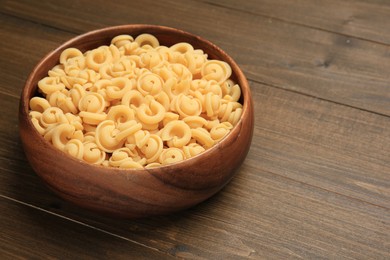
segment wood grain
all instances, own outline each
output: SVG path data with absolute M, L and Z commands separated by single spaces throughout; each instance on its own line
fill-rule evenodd
M 389 1 L 377 0 L 366 1 L 362 0 L 345 0 L 341 1 L 333 0 L 324 1 L 300 0 L 296 1 L 282 0 L 277 1 L 269 0 L 262 0 L 260 5 L 256 0 L 245 1 L 239 4 L 233 0 L 227 0 L 211 1 L 203 0 L 205 2 L 263 16 L 270 18 L 314 28 L 372 41 L 389 45 L 390 43 L 390 29 L 386 23 L 390 9 L 390 5 Z
M 0 239 L 0 256 L 4 259 L 59 259 L 63 258 L 72 259 L 91 259 L 116 258 L 114 259 L 133 257 L 139 259 L 159 258 L 164 259 L 169 257 L 163 253 L 114 235 L 105 233 L 90 227 L 72 223 L 68 220 L 36 209 L 27 205 L 23 204 L 0 197 L 0 221 L 4 227 L 8 226 L 13 228 L 2 229 Z M 51 251 L 44 250 L 50 245 Z
M 386 115 L 390 115 L 390 94 L 388 87 L 390 64 L 389 60 L 390 54 L 389 46 L 343 34 L 329 32 L 259 15 L 217 5 L 186 0 L 178 2 L 174 1 L 132 3 L 131 8 L 124 8 L 127 4 L 123 0 L 112 4 L 98 1 L 91 7 L 86 1 L 78 1 L 76 5 L 68 1 L 57 2 L 41 1 L 34 5 L 21 1 L 9 1 L 4 7 L 4 12 L 26 19 L 36 20 L 42 23 L 69 31 L 79 33 L 109 25 L 133 23 L 150 23 L 171 26 L 197 34 L 214 42 L 232 55 L 245 71 L 249 79 L 269 85 L 321 98 Z M 143 5 L 152 6 L 156 15 L 148 16 L 150 10 Z M 82 6 L 89 6 L 90 12 L 84 12 Z M 77 18 L 69 20 L 63 17 L 69 15 Z M 167 6 L 170 6 L 169 16 L 165 15 Z M 55 11 L 60 8 L 65 11 L 59 14 Z M 104 15 L 103 12 L 113 13 L 115 16 Z M 100 19 L 93 19 L 93 15 L 98 15 Z M 202 20 L 197 19 L 201 12 Z M 302 9 L 298 9 L 302 12 L 309 13 Z M 214 22 L 217 16 L 219 22 Z M 198 21 L 195 27 L 193 21 Z M 383 27 L 381 23 L 375 26 Z
M 0 100 L 2 106 L 0 116 L 0 259 L 37 258 L 67 258 L 78 259 L 121 258 L 251 259 L 390 259 L 390 181 L 389 177 L 390 167 L 389 27 L 388 2 L 379 0 L 309 1 L 273 1 L 269 0 L 237 2 L 229 1 L 148 1 L 138 2 L 76 1 L 0 1 L 0 44 Z M 171 26 L 200 35 L 216 43 L 235 58 L 249 78 L 255 106 L 255 125 L 253 141 L 247 158 L 234 179 L 217 195 L 193 208 L 177 214 L 137 220 L 118 220 L 94 214 L 62 200 L 46 188 L 27 162 L 19 140 L 17 117 L 20 91 L 30 71 L 44 54 L 75 35 L 92 29 L 126 23 L 149 23 Z
M 258 102 L 255 108 L 257 127 L 255 129 L 253 145 L 247 159 L 235 179 L 217 196 L 193 209 L 177 215 L 130 222 L 124 221 L 113 221 L 109 218 L 99 217 L 60 200 L 45 188 L 28 166 L 11 159 L 6 171 L 20 174 L 7 175 L 5 183 L 18 183 L 10 189 L 0 186 L 0 190 L 6 195 L 15 197 L 42 208 L 146 244 L 161 251 L 181 257 L 200 257 L 210 258 L 234 256 L 271 257 L 325 257 L 330 251 L 335 255 L 353 256 L 362 258 L 387 255 L 385 242 L 388 235 L 386 228 L 390 223 L 387 191 L 389 164 L 382 166 L 376 162 L 385 161 L 387 150 L 374 156 L 370 165 L 359 170 L 359 166 L 368 163 L 357 147 L 343 147 L 350 142 L 340 137 L 331 143 L 338 142 L 342 150 L 333 155 L 335 150 L 329 147 L 328 140 L 329 129 L 338 129 L 333 135 L 345 134 L 344 138 L 351 134 L 348 125 L 340 124 L 338 120 L 329 120 L 334 118 L 351 116 L 351 121 L 358 117 L 355 133 L 362 131 L 361 141 L 367 128 L 375 124 L 378 133 L 385 131 L 388 122 L 386 118 L 308 97 L 260 85 L 253 83 L 254 97 Z M 315 131 L 301 132 L 316 118 L 323 118 L 316 121 Z M 386 143 L 387 139 L 380 139 L 371 143 L 374 147 Z M 345 160 L 344 165 L 336 160 L 344 154 L 348 154 L 349 160 Z M 370 123 L 370 117 L 376 118 L 376 124 Z M 15 155 L 18 156 L 22 151 L 16 147 Z M 289 248 L 285 248 L 293 238 L 294 242 Z M 301 108 L 292 104 L 307 104 Z M 224 247 L 223 251 L 214 251 L 218 247 Z M 373 167 L 380 170 L 375 172 L 369 170 Z M 311 145 L 315 151 L 310 149 L 304 152 Z M 148 230 L 153 230 L 152 234 L 148 234 Z M 317 107 L 324 107 L 319 112 Z M 10 106 L 16 102 L 10 101 Z M 26 198 L 26 193 L 31 195 Z

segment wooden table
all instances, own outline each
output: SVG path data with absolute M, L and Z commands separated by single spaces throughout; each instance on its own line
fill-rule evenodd
M 83 0 L 51 1 L 14 1 L 0 0 L 0 97 L 1 101 L 0 156 L 0 258 L 123 259 L 137 258 L 158 259 L 174 257 L 185 258 L 225 259 L 250 258 L 279 259 L 296 258 L 315 259 L 319 258 L 390 259 L 390 2 L 381 0 L 330 0 L 324 1 L 300 0 L 192 1 L 87 1 Z M 228 52 L 244 70 L 250 83 L 255 104 L 255 126 L 252 146 L 247 158 L 235 177 L 220 193 L 198 206 L 174 215 L 135 220 L 121 220 L 100 216 L 64 202 L 45 187 L 26 161 L 19 139 L 17 118 L 19 95 L 29 72 L 44 55 L 67 39 L 84 32 L 107 26 L 131 23 L 143 23 L 164 25 L 181 29 L 207 38 Z

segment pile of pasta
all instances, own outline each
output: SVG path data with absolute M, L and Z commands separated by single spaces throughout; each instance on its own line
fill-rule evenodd
M 83 53 L 75 48 L 67 48 L 60 54 L 59 64 L 48 71 L 48 75 L 38 82 L 38 95 L 30 99 L 30 117 L 34 126 L 42 136 L 60 150 L 88 163 L 106 166 L 125 168 L 146 168 L 169 164 L 193 157 L 210 148 L 224 138 L 239 120 L 242 113 L 242 105 L 239 101 L 241 93 L 240 86 L 231 80 L 232 69 L 226 62 L 209 59 L 207 54 L 187 43 L 181 42 L 169 47 L 161 45 L 156 37 L 150 34 L 142 34 L 134 38 L 129 35 L 119 35 L 113 38 L 109 46 L 101 46 Z

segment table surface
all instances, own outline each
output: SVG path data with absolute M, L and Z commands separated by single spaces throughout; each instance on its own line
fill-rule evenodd
M 390 259 L 390 2 L 381 0 L 330 0 L 326 1 L 298 0 L 248 0 L 239 2 L 230 0 L 136 1 L 69 0 L 65 1 L 14 1 L 0 0 L 0 96 L 2 107 L 0 117 L 0 259 L 34 258 L 99 259 L 137 258 L 160 259 L 175 257 L 216 259 L 247 258 L 285 259 L 290 258 L 323 258 Z M 173 215 L 134 220 L 108 218 L 79 208 L 62 200 L 46 188 L 27 162 L 19 139 L 17 118 L 19 95 L 31 70 L 44 55 L 71 37 L 95 29 L 113 25 L 134 23 L 158 24 L 178 28 L 209 39 L 231 55 L 247 75 L 253 95 L 255 111 L 255 126 L 253 140 L 248 156 L 232 181 L 217 195 L 193 208 Z

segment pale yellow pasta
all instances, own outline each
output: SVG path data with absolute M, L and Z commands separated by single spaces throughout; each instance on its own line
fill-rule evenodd
M 105 162 L 106 156 L 106 152 L 100 149 L 96 143 L 94 142 L 87 142 L 83 143 L 84 147 L 83 156 L 83 160 L 84 160 L 89 163 L 96 164 L 102 164 L 104 160 Z
M 228 122 L 229 122 L 233 125 L 236 125 L 241 117 L 242 113 L 242 108 L 237 108 L 234 112 L 229 115 Z
M 42 126 L 46 128 L 48 127 L 67 122 L 63 112 L 60 108 L 56 107 L 50 107 L 46 109 L 45 110 L 40 118 L 40 122 Z
M 181 80 L 175 77 L 173 77 L 166 81 L 163 87 L 164 90 L 171 99 L 172 99 L 181 94 L 186 95 L 188 94 L 190 87 L 190 80 Z
M 83 54 L 79 49 L 75 48 L 70 48 L 63 50 L 60 56 L 59 61 L 61 64 L 65 64 L 66 63 L 71 59 L 72 59 L 76 57 L 83 57 Z
M 58 64 L 48 71 L 48 75 L 38 82 L 38 91 L 40 95 L 30 99 L 30 119 L 38 133 L 55 147 L 76 158 L 92 164 L 129 169 L 154 168 L 188 159 L 200 154 L 222 140 L 240 120 L 243 112 L 240 86 L 231 79 L 232 69 L 229 64 L 223 61 L 209 59 L 206 53 L 188 43 L 180 42 L 169 47 L 161 45 L 154 35 L 144 33 L 134 38 L 130 35 L 119 35 L 113 38 L 108 46 L 101 46 L 83 53 L 75 48 L 68 48 L 61 53 Z
M 192 80 L 193 76 L 191 72 L 185 65 L 177 63 L 173 64 L 168 65 L 168 69 L 172 71 L 173 75 L 177 78 L 179 82 L 182 81 L 187 81 L 185 82 L 189 85 Z
M 48 76 L 51 77 L 58 77 L 65 76 L 67 75 L 65 71 L 64 70 L 64 66 L 61 64 L 59 64 L 55 66 L 50 70 L 48 72 Z
M 82 69 L 84 70 L 74 71 L 75 73 L 74 77 L 80 78 L 86 80 L 87 83 L 94 83 L 100 79 L 102 77 L 100 73 L 95 72 L 94 70 L 88 69 Z M 86 84 L 85 82 L 84 84 Z
M 170 100 L 168 95 L 163 91 L 160 92 L 160 93 L 155 96 L 155 100 L 161 104 L 167 112 L 168 111 L 169 111 L 170 104 Z
M 94 142 L 95 142 L 95 131 L 88 131 L 86 132 L 85 132 L 84 136 L 83 143 Z
M 64 114 L 66 121 L 67 119 L 67 123 L 74 126 L 75 128 L 75 130 L 82 130 L 84 129 L 83 124 L 83 122 L 81 118 L 77 115 L 75 115 L 71 113 L 66 113 Z
M 93 92 L 89 92 L 82 96 L 79 102 L 78 107 L 80 111 L 84 111 L 94 113 L 102 113 L 104 110 L 105 106 L 105 102 L 106 102 L 104 98 L 101 94 Z
M 184 118 L 188 116 L 199 116 L 202 111 L 202 105 L 200 100 L 191 96 L 188 96 L 181 94 L 176 97 L 173 100 L 171 104 L 171 109 L 176 112 L 182 117 L 180 118 Z
M 163 82 L 161 78 L 156 74 L 148 72 L 145 72 L 138 77 L 137 84 L 137 88 L 139 92 L 145 96 L 150 95 L 154 96 L 160 93 L 163 87 Z
M 44 135 L 46 130 L 46 126 L 45 128 L 41 123 L 41 121 L 42 113 L 35 111 L 30 111 L 29 115 L 31 118 L 32 123 L 35 128 L 39 133 L 39 134 Z
M 179 162 L 185 159 L 185 156 L 183 151 L 177 148 L 173 147 L 174 148 L 168 148 L 163 150 L 159 157 L 159 162 L 164 165 L 169 164 L 176 163 L 174 162 Z
M 109 79 L 117 77 L 125 77 L 130 79 L 135 77 L 135 70 L 137 65 L 135 61 L 133 59 L 126 57 L 121 57 L 119 60 L 114 63 L 109 63 L 102 65 L 99 69 L 99 75 L 104 79 Z
M 142 148 L 147 142 L 150 136 L 150 132 L 145 130 L 141 130 L 143 129 L 136 131 L 134 134 L 127 137 L 126 142 L 128 144 L 132 144 L 139 148 Z
M 158 39 L 154 36 L 150 34 L 145 33 L 136 37 L 134 41 L 138 43 L 139 46 L 149 45 L 154 48 L 158 47 L 160 45 Z
M 51 138 L 52 142 L 54 146 L 61 150 L 64 150 L 65 146 L 69 140 L 73 138 L 74 136 L 75 130 L 76 132 L 75 127 L 69 124 L 63 123 L 65 124 L 61 124 L 55 127 L 55 131 L 53 131 Z
M 206 125 L 207 125 L 208 121 L 204 118 L 199 116 L 188 116 L 184 118 L 183 117 L 183 121 L 191 128 L 195 128 L 202 127 Z
M 154 162 L 150 163 L 146 165 L 145 166 L 146 169 L 155 168 L 162 166 L 161 165 L 161 163 L 157 162 Z
M 51 93 L 65 89 L 65 85 L 61 82 L 59 77 L 46 77 L 44 78 L 38 82 L 38 88 L 45 94 L 51 94 Z
M 67 60 L 66 63 L 63 64 L 64 72 L 65 70 L 66 75 L 73 77 L 77 76 L 81 70 L 83 70 L 87 68 L 86 65 L 86 60 L 84 56 L 78 56 Z
M 135 40 L 134 39 L 132 36 L 128 35 L 118 35 L 111 40 L 111 44 L 113 44 L 119 48 L 129 43 L 131 43 Z
M 226 62 L 217 60 L 209 60 L 202 65 L 201 72 L 202 78 L 203 78 L 207 80 L 215 80 L 219 84 L 225 81 L 230 77 L 232 72 L 231 68 Z
M 162 122 L 163 122 L 163 126 L 165 126 L 170 122 L 176 120 L 180 119 L 179 118 L 179 115 L 175 113 L 171 112 L 166 112 L 164 116 L 164 118 Z
M 82 119 L 84 123 L 89 124 L 87 125 L 95 126 L 107 119 L 107 114 L 105 113 L 99 113 L 83 111 L 81 111 L 80 110 L 79 115 Z
M 126 43 L 118 48 L 122 56 L 129 56 L 131 55 L 135 57 L 139 57 L 135 55 L 137 55 L 137 51 L 139 48 L 139 44 L 136 42 L 128 42 L 130 43 Z
M 35 111 L 42 113 L 43 112 L 48 108 L 52 106 L 50 104 L 46 99 L 39 97 L 34 97 L 30 99 L 29 105 L 32 110 Z
M 194 50 L 193 46 L 191 44 L 183 42 L 179 43 L 178 43 L 171 46 L 170 49 L 175 52 L 180 52 L 178 53 L 184 54 L 188 52 L 193 52 Z
M 146 124 L 157 124 L 163 120 L 164 118 L 165 112 L 166 112 L 164 107 L 158 102 L 153 99 L 147 99 L 147 103 L 145 103 L 141 104 L 137 110 L 136 114 L 138 119 L 143 123 Z M 152 96 L 147 96 L 150 97 Z
M 213 146 L 215 142 L 211 137 L 210 134 L 206 129 L 202 128 L 198 128 L 194 129 L 191 129 L 191 134 L 193 139 L 194 139 L 200 144 L 206 148 L 209 148 Z
M 191 130 L 189 126 L 184 122 L 180 120 L 176 120 L 169 122 L 161 131 L 161 139 L 167 142 L 168 147 L 177 147 L 179 148 L 185 146 L 190 140 L 192 136 L 191 135 Z
M 117 106 L 112 106 L 109 110 L 107 115 L 107 119 L 111 120 L 117 123 L 124 123 L 128 121 L 136 119 L 135 118 L 135 110 L 125 105 L 115 105 Z
M 71 139 L 66 143 L 64 147 L 64 151 L 74 157 L 81 160 L 83 159 L 84 151 L 84 146 L 82 142 L 78 139 Z
M 138 131 L 142 129 L 142 124 L 138 123 L 134 120 L 130 120 L 123 123 L 119 124 L 117 128 L 119 131 L 116 135 L 115 137 L 118 142 L 122 141 L 122 140 L 126 139 L 134 134 Z
M 86 58 L 85 62 L 87 67 L 94 70 L 98 72 L 100 68 L 100 67 L 113 61 L 113 57 L 111 52 L 108 46 L 102 46 L 98 48 L 90 51 L 86 54 Z
M 214 126 L 210 131 L 210 135 L 213 140 L 218 141 L 220 140 L 228 134 L 233 127 L 233 125 L 229 122 L 222 122 L 224 123 L 219 123 L 219 124 Z
M 141 163 L 130 160 L 127 160 L 125 161 L 119 165 L 119 168 L 134 169 L 144 169 L 143 164 L 141 164 Z
M 150 69 L 152 69 L 154 68 L 162 65 L 164 61 L 165 61 L 163 57 L 160 53 L 153 49 L 154 50 L 151 50 L 141 54 L 140 57 L 142 63 L 142 67 Z
M 232 102 L 237 102 L 239 99 L 241 95 L 241 90 L 239 86 L 240 85 L 235 84 L 233 87 L 232 86 L 228 95 L 227 93 L 224 97 L 225 100 L 234 101 Z
M 51 106 L 60 108 L 64 113 L 70 112 L 74 114 L 78 113 L 78 109 L 73 102 L 71 97 L 70 97 L 62 92 L 58 91 L 57 91 L 47 95 L 47 99 L 49 100 L 49 103 Z
M 119 131 L 116 127 L 115 122 L 111 120 L 104 120 L 103 122 L 99 123 L 99 124 L 96 129 L 96 135 L 95 137 L 97 146 L 102 150 L 106 152 L 110 152 L 111 153 L 117 149 L 121 148 L 123 146 L 124 140 L 119 141 L 116 139 L 116 135 L 120 132 Z
M 71 88 L 68 92 L 68 95 L 71 99 L 74 105 L 75 105 L 77 108 L 81 98 L 86 94 L 86 90 L 85 89 L 82 85 L 78 84 L 75 84 L 72 89 Z
M 110 85 L 106 86 L 106 93 L 107 97 L 111 100 L 115 99 L 119 99 L 122 98 L 125 93 L 132 89 L 132 81 L 127 78 L 123 77 L 117 77 L 119 78 L 114 78 L 110 80 Z
M 205 111 L 208 117 L 212 118 L 214 116 L 218 114 L 221 103 L 220 100 L 220 96 L 215 94 L 211 92 L 210 92 L 205 95 L 203 106 L 204 104 Z
M 195 156 L 205 151 L 205 148 L 197 143 L 190 143 L 182 148 L 186 158 L 190 158 Z
M 193 79 L 197 79 L 201 77 L 201 70 L 203 65 L 207 60 L 207 55 L 204 54 L 203 51 L 197 52 L 198 51 L 194 51 L 193 53 L 188 52 L 184 54 L 184 57 L 186 61 L 187 66 L 190 71 L 193 75 Z
M 134 160 L 132 159 L 134 155 L 132 151 L 128 148 L 127 147 L 123 147 L 114 151 L 108 161 L 109 161 L 110 166 L 116 166 L 118 167 L 123 163 L 129 160 L 132 161 Z
M 60 77 L 61 84 L 62 83 L 63 83 L 67 89 L 71 89 L 75 84 L 80 84 L 82 85 L 87 83 L 88 81 L 89 80 L 79 77 L 77 77 L 81 70 L 78 70 L 74 73 L 78 73 L 76 74 L 77 76 L 75 77 L 76 76 L 64 76 Z
M 158 159 L 160 155 L 163 150 L 163 142 L 161 138 L 157 135 L 153 134 L 151 134 L 148 139 L 144 146 L 142 146 L 140 150 L 141 150 L 146 159 L 146 163 L 149 163 L 154 162 Z

